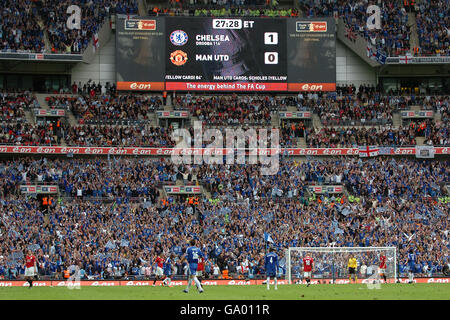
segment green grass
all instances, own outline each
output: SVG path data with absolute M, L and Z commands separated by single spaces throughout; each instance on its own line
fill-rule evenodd
M 280 285 L 276 291 L 271 287 L 269 292 L 264 285 L 241 286 L 205 286 L 205 293 L 199 294 L 194 287 L 189 294 L 183 293 L 184 287 L 111 287 L 83 287 L 71 290 L 63 287 L 35 287 L 31 289 L 24 287 L 14 287 L 0 288 L 0 300 L 32 300 L 36 299 L 49 300 L 158 300 L 347 300 L 351 299 L 374 300 L 423 300 L 427 299 L 436 300 L 450 300 L 450 284 L 382 284 L 380 290 L 374 289 L 370 290 L 363 284 L 334 285 L 323 284 L 321 285 L 312 285 L 308 288 L 304 285 Z

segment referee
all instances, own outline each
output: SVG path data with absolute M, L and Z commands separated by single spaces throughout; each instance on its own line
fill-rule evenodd
M 351 282 L 352 275 L 353 275 L 355 284 L 357 281 L 357 277 L 356 273 L 357 269 L 357 261 L 353 254 L 350 254 L 350 257 L 348 261 L 349 280 Z

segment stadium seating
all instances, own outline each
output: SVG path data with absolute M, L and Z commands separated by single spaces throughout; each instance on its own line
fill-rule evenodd
M 43 40 L 43 31 L 35 18 L 37 14 L 37 8 L 33 5 L 33 1 L 29 0 L 3 0 L 0 11 L 0 52 L 43 52 L 45 48 Z
M 45 26 L 48 33 L 51 46 L 51 53 L 80 53 L 84 51 L 92 39 L 93 35 L 97 32 L 106 18 L 115 13 L 122 14 L 137 14 L 137 1 L 133 0 L 125 1 L 110 1 L 104 0 L 88 1 L 84 0 L 72 1 L 62 1 L 52 0 L 46 2 L 45 6 L 41 7 L 40 14 L 45 22 Z M 66 11 L 69 5 L 77 5 L 81 8 L 83 16 L 81 24 L 81 30 L 67 30 L 66 24 L 67 16 Z
M 18 257 L 12 252 L 20 252 L 31 246 L 36 249 L 41 276 L 58 276 L 71 260 L 69 252 L 76 252 L 82 257 L 82 266 L 89 279 L 112 279 L 116 270 L 120 277 L 126 276 L 139 279 L 144 277 L 141 268 L 146 267 L 156 253 L 169 250 L 176 252 L 185 246 L 180 233 L 185 231 L 199 236 L 202 248 L 222 270 L 227 269 L 232 277 L 244 260 L 249 260 L 254 276 L 264 273 L 260 252 L 265 251 L 261 228 L 268 230 L 278 246 L 324 246 L 333 243 L 344 246 L 366 246 L 395 245 L 399 247 L 399 267 L 404 269 L 406 252 L 411 246 L 411 239 L 420 252 L 417 273 L 422 274 L 439 273 L 447 258 L 444 253 L 448 248 L 448 235 L 445 231 L 445 216 L 449 205 L 441 199 L 445 192 L 438 186 L 448 179 L 446 172 L 448 161 L 418 161 L 380 157 L 373 160 L 342 159 L 322 160 L 301 163 L 283 159 L 278 176 L 259 176 L 258 166 L 175 166 L 169 161 L 158 159 L 150 160 L 121 158 L 110 160 L 104 158 L 47 160 L 43 158 L 22 158 L 17 160 L 0 162 L 0 182 L 2 222 L 0 229 L 2 236 L 0 276 L 13 278 L 23 271 Z M 188 210 L 185 202 L 169 196 L 167 204 L 163 205 L 158 202 L 157 191 L 154 186 L 181 178 L 184 172 L 190 172 L 189 179 L 204 186 L 211 194 L 211 199 L 205 199 L 199 206 L 201 217 Z M 61 196 L 46 216 L 41 212 L 37 201 L 17 196 L 17 187 L 25 183 L 45 183 L 60 186 Z M 311 183 L 343 183 L 352 196 L 347 198 L 337 195 L 310 196 L 304 187 Z M 136 197 L 146 197 L 147 201 L 136 205 L 130 201 Z M 420 181 L 408 178 L 426 172 Z M 183 266 L 176 271 L 179 276 L 183 275 Z M 109 201 L 88 201 L 94 199 L 109 199 Z
M 420 44 L 419 53 L 422 55 L 428 55 L 432 56 L 435 55 L 448 56 L 450 53 L 449 26 L 450 26 L 449 17 L 449 1 L 435 1 L 427 0 L 422 2 L 418 5 L 419 9 L 416 18 L 418 28 L 418 32 Z
M 42 1 L 21 0 L 16 1 L 2 0 L 0 31 L 0 51 L 13 52 L 37 52 L 78 54 L 83 53 L 94 35 L 99 29 L 106 18 L 113 14 L 137 14 L 137 1 L 133 0 L 123 1 L 96 0 L 92 1 L 81 0 L 69 1 L 50 0 Z M 82 9 L 81 30 L 68 30 L 66 23 L 69 16 L 66 12 L 69 5 L 77 5 Z M 48 35 L 49 45 L 47 49 L 44 42 L 45 36 Z
M 418 55 L 448 55 L 450 51 L 448 32 L 448 1 L 422 1 L 409 10 L 399 1 L 383 1 L 381 7 L 382 30 L 373 31 L 366 28 L 366 8 L 371 2 L 360 2 L 353 0 L 330 1 L 326 0 L 299 0 L 299 8 L 279 9 L 276 3 L 247 3 L 243 1 L 236 3 L 227 1 L 212 3 L 183 2 L 181 6 L 176 5 L 172 7 L 162 8 L 149 8 L 149 15 L 169 15 L 222 16 L 303 17 L 342 17 L 350 29 L 364 38 L 376 48 L 389 56 L 403 55 L 408 52 Z M 98 0 L 94 1 L 63 1 L 49 0 L 45 2 L 25 0 L 15 1 L 6 0 L 1 13 L 2 15 L 0 51 L 27 52 L 82 53 L 107 17 L 114 14 L 137 14 L 137 0 L 119 1 Z M 80 6 L 84 15 L 81 30 L 66 30 L 67 6 L 74 4 Z M 408 22 L 408 11 L 412 11 L 415 16 L 419 41 L 418 50 L 410 51 L 411 28 Z M 44 34 L 48 35 L 50 46 L 46 51 L 44 42 Z M 20 19 L 13 19 L 16 15 Z

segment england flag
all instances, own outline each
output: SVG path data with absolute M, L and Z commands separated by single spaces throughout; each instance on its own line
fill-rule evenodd
M 360 146 L 358 147 L 359 151 L 359 156 L 362 157 L 371 157 L 378 156 L 379 152 L 379 147 L 373 146 Z

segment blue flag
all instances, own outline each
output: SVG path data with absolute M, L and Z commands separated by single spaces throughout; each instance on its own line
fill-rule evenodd
M 269 233 L 265 232 L 264 233 L 264 237 L 265 241 L 270 243 L 274 243 L 273 239 L 272 238 Z

